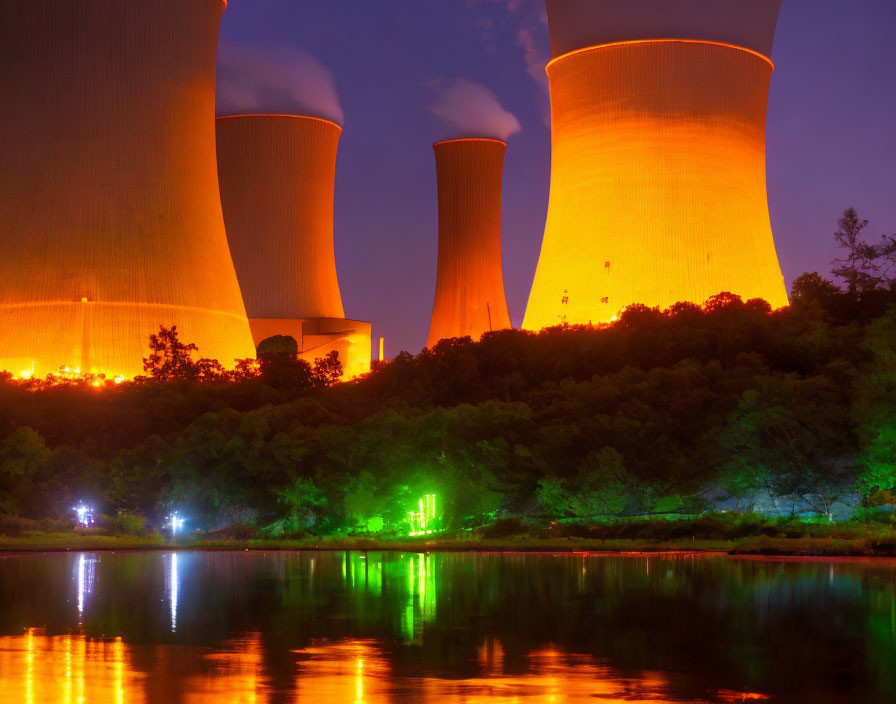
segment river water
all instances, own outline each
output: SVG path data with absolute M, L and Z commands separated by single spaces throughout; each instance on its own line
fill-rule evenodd
M 35 704 L 320 702 L 353 704 L 389 702 L 507 703 L 620 702 L 896 702 L 896 561 L 788 561 L 737 559 L 724 556 L 637 556 L 351 552 L 106 553 L 0 554 L 0 702 Z

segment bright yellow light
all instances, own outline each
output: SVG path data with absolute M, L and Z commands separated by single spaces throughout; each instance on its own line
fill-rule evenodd
M 26 700 L 27 704 L 33 704 L 34 700 L 34 652 L 35 648 L 34 635 L 34 629 L 28 628 L 26 638 L 27 638 L 26 675 Z
M 788 305 L 769 218 L 766 182 L 765 130 L 771 62 L 754 52 L 714 42 L 654 40 L 608 45 L 573 52 L 552 61 L 548 68 L 552 108 L 552 169 L 550 202 L 541 254 L 523 325 L 528 331 L 566 324 L 608 323 L 633 303 L 666 308 L 682 300 L 700 304 L 725 290 L 746 299 L 765 298 L 775 309 Z

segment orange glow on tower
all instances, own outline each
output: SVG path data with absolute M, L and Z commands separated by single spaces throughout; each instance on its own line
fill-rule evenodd
M 431 326 L 427 345 L 431 348 L 441 339 L 469 336 L 477 340 L 486 332 L 511 328 L 506 302 L 501 261 L 501 196 L 503 163 L 506 146 L 504 142 L 492 139 L 455 139 L 434 144 L 437 169 L 439 206 L 439 241 L 437 283 Z
M 610 322 L 627 306 L 639 303 L 663 308 L 682 300 L 700 303 L 725 290 L 749 299 L 763 298 L 776 308 L 789 304 L 770 226 L 766 185 L 765 131 L 769 83 L 773 70 L 770 55 L 780 0 L 559 0 L 547 0 L 554 58 L 547 67 L 551 91 L 552 127 L 552 173 L 550 203 L 542 248 L 523 326 L 533 331 L 563 323 L 578 324 Z
M 64 368 L 128 378 L 142 373 L 142 358 L 148 354 L 148 337 L 162 326 L 176 325 L 183 340 L 198 344 L 200 354 L 232 367 L 234 359 L 254 356 L 251 334 L 226 239 L 217 184 L 214 123 L 216 47 L 224 3 L 220 0 L 32 0 L 0 3 L 0 25 L 11 28 L 0 47 L 0 151 L 3 155 L 0 195 L 0 369 L 40 377 Z
M 217 122 L 219 178 L 227 233 L 256 346 L 274 335 L 292 336 L 299 343 L 300 356 L 311 362 L 337 350 L 347 379 L 369 371 L 371 359 L 371 323 L 346 320 L 337 277 L 333 237 L 333 212 L 337 151 L 342 129 L 338 124 L 318 118 L 292 115 L 245 115 L 220 117 Z

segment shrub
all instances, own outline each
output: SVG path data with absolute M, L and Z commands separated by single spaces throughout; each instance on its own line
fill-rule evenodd
M 148 532 L 146 519 L 142 516 L 137 514 L 125 512 L 120 512 L 114 517 L 104 515 L 100 517 L 100 523 L 109 532 L 113 535 L 122 536 L 145 536 Z
M 10 537 L 18 536 L 24 532 L 38 530 L 38 523 L 32 520 L 4 514 L 0 514 L 0 535 Z
M 240 522 L 214 531 L 208 532 L 205 537 L 214 540 L 248 540 L 257 539 L 259 532 L 258 527 L 252 523 Z
M 524 522 L 518 517 L 505 517 L 497 520 L 490 524 L 477 528 L 473 533 L 478 537 L 484 539 L 496 539 L 505 538 L 522 535 L 528 533 L 528 528 Z

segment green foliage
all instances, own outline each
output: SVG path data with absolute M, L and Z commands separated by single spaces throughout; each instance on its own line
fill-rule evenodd
M 0 513 L 16 514 L 20 511 L 27 498 L 34 490 L 40 470 L 49 460 L 52 453 L 47 447 L 45 439 L 37 432 L 30 427 L 24 426 L 15 429 L 0 445 Z
M 536 497 L 545 515 L 550 518 L 564 517 L 570 509 L 572 498 L 563 481 L 552 475 L 539 480 Z
M 579 473 L 577 490 L 571 504 L 573 514 L 581 517 L 600 515 L 617 515 L 623 512 L 632 497 L 634 482 L 624 467 L 622 455 L 612 447 L 605 447 L 598 451 L 589 453 Z
M 896 307 L 892 307 L 885 315 L 870 324 L 867 336 L 862 346 L 869 358 L 868 362 L 860 367 L 856 384 L 857 400 L 854 406 L 854 416 L 859 426 L 858 430 L 862 449 L 861 461 L 862 471 L 860 482 L 863 490 L 867 493 L 896 490 Z
M 158 383 L 126 383 L 100 392 L 82 385 L 42 386 L 0 378 L 0 512 L 32 519 L 69 517 L 73 503 L 88 499 L 106 514 L 144 516 L 157 527 L 174 508 L 190 518 L 190 526 L 226 535 L 254 533 L 261 524 L 270 536 L 407 534 L 409 515 L 422 495 L 437 494 L 439 527 L 452 531 L 493 524 L 501 515 L 589 527 L 629 523 L 639 516 L 663 516 L 676 526 L 714 506 L 735 512 L 764 511 L 789 522 L 795 517 L 849 515 L 856 505 L 885 506 L 896 493 L 896 328 L 895 295 L 881 289 L 857 297 L 809 275 L 795 283 L 794 307 L 772 313 L 766 304 L 720 293 L 703 307 L 682 303 L 662 312 L 638 305 L 624 312 L 617 325 L 547 330 L 538 335 L 517 331 L 492 332 L 476 344 L 467 339 L 445 341 L 415 357 L 405 353 L 355 384 L 335 384 L 343 370 L 335 353 L 309 366 L 288 343 L 229 374 L 191 357 L 192 347 L 178 341 L 174 327 L 154 337 L 149 372 Z M 135 523 L 119 524 L 116 531 L 138 530 Z M 647 531 L 640 522 L 625 530 Z
M 327 504 L 327 498 L 311 479 L 305 478 L 297 478 L 292 485 L 285 488 L 278 493 L 277 500 L 287 511 L 286 515 L 269 526 L 268 531 L 273 537 L 292 536 L 301 535 L 317 522 L 318 510 Z
M 150 532 L 148 528 L 146 518 L 137 514 L 122 511 L 114 516 L 108 516 L 104 515 L 100 517 L 99 524 L 113 535 L 126 536 L 145 536 Z

